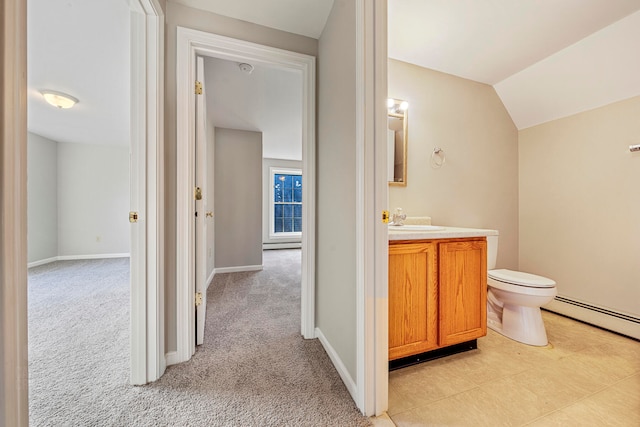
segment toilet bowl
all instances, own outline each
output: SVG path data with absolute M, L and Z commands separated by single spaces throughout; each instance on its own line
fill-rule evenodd
M 498 236 L 487 236 L 488 257 L 487 255 L 488 266 L 487 324 L 489 328 L 516 341 L 535 346 L 546 346 L 548 342 L 545 328 L 541 314 L 540 307 L 551 301 L 557 294 L 556 283 L 550 279 L 532 274 L 504 269 L 494 270 L 497 251 L 497 242 Z

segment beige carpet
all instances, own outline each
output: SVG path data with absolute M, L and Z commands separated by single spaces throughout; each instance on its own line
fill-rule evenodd
M 208 291 L 207 322 L 204 345 L 198 348 L 191 361 L 170 367 L 159 381 L 145 386 L 135 387 L 129 385 L 129 322 L 128 259 L 116 259 L 58 262 L 29 269 L 29 317 L 30 425 L 35 426 L 363 426 L 371 424 L 358 411 L 318 340 L 303 340 L 300 335 L 300 250 L 265 251 L 265 268 L 262 272 L 221 274 L 216 276 Z

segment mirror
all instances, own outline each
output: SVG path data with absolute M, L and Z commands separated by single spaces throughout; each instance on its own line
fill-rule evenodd
M 407 186 L 407 118 L 408 102 L 391 98 L 387 100 L 388 116 L 388 177 L 389 185 L 403 186 Z

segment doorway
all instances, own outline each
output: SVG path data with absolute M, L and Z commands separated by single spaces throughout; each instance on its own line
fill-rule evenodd
M 30 43 L 28 54 L 30 61 L 46 73 L 29 73 L 29 127 L 40 119 L 31 116 L 39 110 L 56 115 L 33 130 L 34 135 L 49 131 L 53 132 L 46 152 L 40 151 L 40 160 L 55 145 L 55 155 L 48 158 L 48 162 L 57 162 L 59 171 L 50 166 L 46 176 L 39 180 L 60 181 L 65 185 L 64 194 L 56 199 L 65 206 L 64 224 L 55 224 L 49 219 L 46 227 L 56 233 L 65 233 L 65 242 L 48 240 L 45 250 L 33 254 L 31 261 L 128 256 L 130 260 L 130 276 L 131 308 L 127 326 L 131 334 L 130 381 L 134 384 L 142 384 L 157 379 L 164 370 L 164 350 L 161 293 L 163 289 L 161 270 L 162 240 L 159 232 L 162 219 L 161 197 L 162 175 L 159 145 L 162 134 L 162 110 L 161 105 L 163 84 L 160 80 L 163 49 L 162 33 L 163 19 L 159 3 L 155 0 L 140 0 L 114 5 L 90 5 L 69 2 L 62 6 L 58 3 L 31 0 L 28 4 Z M 78 106 L 68 111 L 54 109 L 42 102 L 39 89 L 62 85 L 53 89 L 66 90 L 79 98 Z M 57 14 L 71 20 L 74 25 L 68 25 L 53 37 L 47 37 L 40 20 L 49 20 Z M 93 62 L 110 74 L 107 78 L 97 73 L 86 72 L 88 57 L 94 50 L 110 60 Z M 110 90 L 88 83 L 86 78 L 114 82 L 116 89 Z M 92 26 L 90 16 L 104 16 L 104 24 L 117 21 L 119 25 Z M 41 40 L 40 47 L 45 46 L 45 62 L 37 61 L 43 49 L 34 52 L 31 41 Z M 129 210 L 136 212 L 140 222 L 130 225 L 127 219 Z M 60 45 L 46 47 L 51 40 L 61 37 L 65 37 Z M 131 31 L 119 31 L 116 38 L 110 33 L 115 28 L 127 28 Z M 96 193 L 96 188 L 105 187 L 110 196 Z M 117 58 L 108 57 L 106 50 L 117 54 Z M 77 205 L 78 201 L 86 199 L 94 202 Z M 30 238 L 38 237 L 38 230 L 33 229 Z M 78 49 L 84 43 L 93 49 Z M 40 198 L 29 195 L 30 203 Z M 116 130 L 112 134 L 98 129 Z M 64 134 L 76 130 L 74 137 Z M 38 138 L 38 145 L 43 146 L 43 138 Z M 102 174 L 99 178 L 94 174 L 98 169 Z M 111 161 L 117 161 L 116 166 L 106 164 Z M 79 208 L 94 208 L 87 212 Z
M 27 265 L 26 143 L 27 109 L 25 100 L 27 92 L 25 77 L 27 73 L 27 3 L 9 0 L 2 5 L 6 13 L 1 19 L 10 37 L 2 40 L 6 60 L 3 64 L 5 75 L 2 93 L 3 103 L 11 108 L 1 109 L 2 120 L 5 125 L 2 146 L 3 171 L 1 204 L 5 225 L 1 233 L 4 249 L 10 249 L 8 258 L 4 258 L 7 253 L 3 249 L 3 261 L 0 267 L 0 275 L 5 279 L 0 293 L 6 319 L 11 319 L 5 328 L 0 340 L 5 351 L 2 357 L 5 361 L 4 369 L 0 369 L 0 380 L 5 390 L 9 390 L 6 402 L 0 407 L 0 419 L 11 425 L 24 425 L 28 424 L 27 365 Z M 162 216 L 157 214 L 162 212 L 162 160 L 159 156 L 159 143 L 162 139 L 163 120 L 162 105 L 164 84 L 162 74 L 164 47 L 164 19 L 162 9 L 158 0 L 140 0 L 137 2 L 144 12 L 146 44 L 138 40 L 138 45 L 145 54 L 145 83 L 141 86 L 147 100 L 141 122 L 145 122 L 148 168 L 149 179 L 145 181 L 149 200 L 146 205 L 147 210 L 154 219 L 147 222 L 150 237 L 158 244 L 158 251 L 147 255 L 147 266 L 153 281 L 144 283 L 143 287 L 148 309 L 140 316 L 145 327 L 149 324 L 149 340 L 143 339 L 146 352 L 145 362 L 150 361 L 164 351 L 162 343 L 154 338 L 164 336 L 162 323 L 158 324 L 155 316 L 163 316 L 162 281 L 160 258 L 163 239 L 161 234 Z M 149 363 L 141 368 L 149 374 L 148 379 L 161 375 Z
M 185 250 L 179 253 L 176 261 L 177 283 L 184 283 L 177 290 L 177 327 L 178 335 L 176 359 L 171 362 L 178 363 L 188 360 L 195 351 L 194 317 L 195 271 L 194 226 L 191 220 L 194 216 L 192 199 L 195 186 L 193 174 L 195 160 L 193 154 L 195 150 L 195 95 L 193 89 L 196 73 L 196 56 L 211 57 L 244 63 L 259 64 L 302 73 L 302 153 L 303 173 L 306 177 L 303 195 L 302 225 L 304 230 L 315 230 L 315 58 L 310 56 L 242 41 L 199 31 L 177 27 L 177 112 L 177 139 L 185 141 L 177 150 L 177 245 Z M 315 236 L 313 232 L 302 232 L 302 282 L 301 333 L 306 338 L 315 338 L 314 310 L 315 280 Z

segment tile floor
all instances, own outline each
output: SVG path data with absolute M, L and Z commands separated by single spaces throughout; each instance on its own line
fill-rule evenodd
M 391 372 L 389 376 L 389 414 L 396 426 L 633 426 L 640 427 L 640 342 L 551 313 L 542 311 L 550 344 L 546 347 L 535 347 L 518 343 L 490 330 L 487 336 L 478 340 L 478 349 Z

